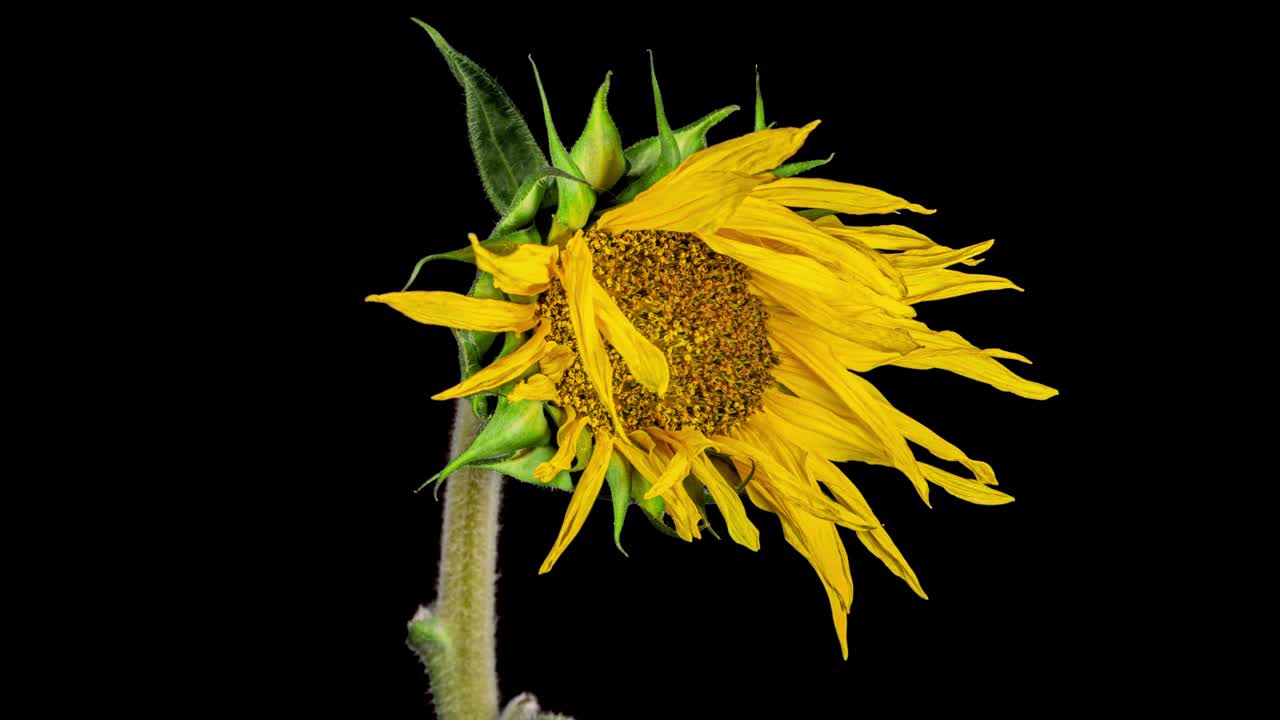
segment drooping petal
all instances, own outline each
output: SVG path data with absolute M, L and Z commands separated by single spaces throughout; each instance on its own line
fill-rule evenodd
M 559 533 L 547 557 L 539 570 L 539 574 L 543 574 L 551 570 L 555 563 L 582 527 L 602 487 L 612 451 L 614 437 L 606 430 L 596 430 L 595 435 L 595 443 L 593 453 L 576 486 Z
M 882 464 L 886 461 L 883 450 L 873 436 L 865 429 L 817 403 L 771 389 L 766 390 L 761 409 L 786 436 L 797 445 L 837 462 L 854 461 Z
M 670 380 L 670 371 L 665 354 L 639 332 L 620 310 L 611 296 L 592 278 L 597 323 L 604 337 L 621 355 L 632 375 L 641 385 L 661 398 L 666 394 Z
M 544 483 L 550 482 L 559 472 L 570 469 L 574 463 L 580 434 L 589 421 L 589 417 L 578 415 L 570 406 L 567 410 L 567 418 L 557 431 L 557 450 L 554 456 L 548 461 L 537 466 L 534 472 L 534 477 Z
M 797 405 L 795 409 L 804 413 L 801 417 L 825 418 L 827 422 L 858 426 L 852 417 L 846 415 L 849 411 L 811 371 L 789 354 L 781 354 L 779 364 L 773 371 L 776 378 L 800 397 L 778 402 L 778 396 L 767 394 L 766 413 L 791 421 L 800 422 L 796 418 L 777 412 L 783 403 L 790 402 Z M 996 476 L 988 463 L 971 459 L 962 451 L 919 422 L 892 406 L 874 386 L 868 384 L 868 390 L 892 416 L 892 421 L 897 430 L 909 441 L 924 448 L 940 459 L 960 463 L 972 472 L 976 482 L 989 485 L 997 484 Z M 828 454 L 821 440 L 810 435 L 799 435 L 806 440 L 816 443 L 814 447 L 827 458 L 839 460 L 836 455 Z M 862 461 L 872 464 L 892 465 L 886 456 L 869 456 Z M 862 442 L 867 436 L 863 434 L 847 437 L 849 442 Z
M 786 500 L 789 507 L 852 529 L 864 529 L 869 526 L 867 521 L 834 502 L 786 467 L 783 461 L 767 449 L 771 439 L 766 432 L 756 436 L 748 426 L 760 423 L 760 416 L 752 417 L 752 422 L 732 429 L 732 435 L 720 435 L 712 438 L 739 461 L 752 460 L 756 465 L 756 478 L 748 485 L 748 489 L 757 483 L 771 487 L 775 493 Z
M 815 374 L 845 406 L 877 438 L 895 467 L 907 475 L 923 500 L 928 504 L 928 485 L 904 438 L 893 424 L 893 416 L 876 393 L 869 390 L 870 384 L 861 377 L 842 368 L 832 355 L 830 349 L 798 335 L 785 325 L 772 325 L 771 334 L 782 346 Z
M 861 243 L 876 250 L 893 251 L 904 251 L 916 249 L 925 249 L 935 247 L 936 243 L 922 234 L 908 227 L 897 225 L 863 226 L 847 226 L 834 216 L 828 216 L 816 220 L 815 224 L 837 239 Z
M 1028 362 L 1024 356 L 998 349 L 981 349 L 974 346 L 956 333 L 949 331 L 934 331 L 919 323 L 913 323 L 908 330 L 921 347 L 891 360 L 886 364 L 913 369 L 942 369 L 1030 399 L 1045 399 L 1058 395 L 1058 390 L 1023 378 L 996 360 L 1000 358 Z
M 928 301 L 933 301 L 986 291 L 1004 289 L 1013 289 L 1021 292 L 1022 288 L 1007 279 L 999 276 L 976 274 L 946 269 L 940 269 L 920 272 L 904 272 L 904 277 L 908 290 L 908 295 L 904 302 L 912 304 Z
M 823 585 L 829 600 L 833 620 L 843 655 L 847 660 L 847 615 L 851 606 L 853 589 L 846 551 L 832 523 L 806 514 L 793 512 L 785 499 L 775 494 L 768 487 L 748 485 L 747 494 L 755 505 L 778 516 L 786 541 L 811 564 Z
M 792 312 L 787 308 L 767 306 L 770 314 L 768 321 L 770 326 L 776 323 L 791 323 L 810 337 L 828 345 L 834 356 L 844 368 L 860 372 L 865 372 L 901 358 L 918 347 L 905 331 L 866 322 L 855 316 L 845 318 L 841 325 L 847 326 L 852 323 L 867 329 L 867 332 L 854 335 L 835 333 L 830 325 L 823 325 L 819 319 Z M 832 316 L 841 317 L 832 311 Z
M 754 551 L 759 549 L 759 531 L 748 518 L 740 498 L 729 483 L 702 453 L 691 454 L 691 468 L 695 478 L 709 491 L 725 521 L 731 538 L 736 542 Z
M 568 242 L 562 257 L 563 272 L 561 278 L 565 291 L 570 318 L 584 372 L 612 419 L 618 434 L 626 434 L 613 402 L 612 371 L 596 317 L 596 306 L 592 290 L 596 285 L 592 275 L 592 258 L 583 234 L 579 232 Z
M 437 325 L 458 329 L 494 332 L 511 331 L 523 332 L 535 326 L 538 322 L 536 305 L 470 297 L 456 293 L 440 291 L 405 291 L 366 296 L 366 301 L 387 304 L 413 320 L 424 324 Z
M 971 503 L 983 505 L 999 505 L 1013 502 L 1014 498 L 990 486 L 972 479 L 964 478 L 922 462 L 921 466 L 926 478 L 946 491 L 956 497 Z
M 732 172 L 714 172 L 681 173 L 677 171 L 638 195 L 630 202 L 605 212 L 596 223 L 597 229 L 613 232 L 628 230 L 659 230 L 703 234 L 712 233 L 730 217 L 739 205 L 764 178 Z
M 559 382 L 563 373 L 577 358 L 577 354 L 566 345 L 556 344 L 541 360 L 539 364 L 539 370 L 553 382 Z
M 514 251 L 506 255 L 499 255 L 481 245 L 475 234 L 470 234 L 469 239 L 479 270 L 492 273 L 495 286 L 508 293 L 522 295 L 535 295 L 545 290 L 550 282 L 552 269 L 558 257 L 559 247 L 528 243 L 516 245 Z
M 495 361 L 454 386 L 432 396 L 436 401 L 466 396 L 501 386 L 518 377 L 547 354 L 555 344 L 547 339 L 551 324 L 544 322 L 538 326 L 537 331 L 520 347 Z
M 809 453 L 805 460 L 805 466 L 810 475 L 818 479 L 836 498 L 841 505 L 876 523 L 876 527 L 856 533 L 864 546 L 892 572 L 907 583 L 922 599 L 927 597 L 916 575 L 886 531 L 879 524 L 862 494 L 837 466 L 824 458 Z
M 807 292 L 826 298 L 843 297 L 846 293 L 847 283 L 819 262 L 809 257 L 786 253 L 741 240 L 718 234 L 700 236 L 704 243 L 717 253 L 728 256 L 742 263 L 756 273 L 774 278 Z
M 902 271 L 915 270 L 942 269 L 958 263 L 969 265 L 975 265 L 980 262 L 977 258 L 993 246 L 995 240 L 988 240 L 983 242 L 957 249 L 941 246 L 924 249 L 915 249 L 887 256 L 889 262 Z
M 924 215 L 936 212 L 874 188 L 820 178 L 794 177 L 780 179 L 757 188 L 753 193 L 754 197 L 773 201 L 789 207 L 810 208 L 822 208 L 850 214 L 874 214 L 910 210 Z
M 507 395 L 508 400 L 515 401 L 545 401 L 560 402 L 560 397 L 554 382 L 544 374 L 539 373 L 531 376 L 514 387 Z
M 851 280 L 864 286 L 871 292 L 898 298 L 905 296 L 906 288 L 890 267 L 884 267 L 878 253 L 836 239 L 811 222 L 789 210 L 781 204 L 760 198 L 755 194 L 768 185 L 756 189 L 751 197 L 746 198 L 721 229 L 722 234 L 736 233 L 779 244 L 820 261 Z
M 669 491 L 677 484 L 682 482 L 690 473 L 690 454 L 686 448 L 678 447 L 671 459 L 665 466 L 661 474 L 646 493 L 645 498 L 651 499 Z
M 710 146 L 688 157 L 673 174 L 712 171 L 726 171 L 754 175 L 776 168 L 797 152 L 820 121 L 814 121 L 800 128 L 774 128 L 751 133 Z
M 793 315 L 842 338 L 856 339 L 857 343 L 889 354 L 889 357 L 899 357 L 919 347 L 907 331 L 888 322 L 874 322 L 884 312 L 870 306 L 861 306 L 860 313 L 845 309 L 794 286 L 763 275 L 752 275 L 751 286 L 768 300 L 791 311 L 779 315 Z M 769 326 L 787 322 L 781 316 L 776 320 L 771 314 Z

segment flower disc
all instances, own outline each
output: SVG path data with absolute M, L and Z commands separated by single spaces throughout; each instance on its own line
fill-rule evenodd
M 616 406 L 627 431 L 654 426 L 669 430 L 697 429 L 706 435 L 726 433 L 755 409 L 772 380 L 770 371 L 779 361 L 769 345 L 766 329 L 767 315 L 759 298 L 748 291 L 749 270 L 738 261 L 713 251 L 694 234 L 648 230 L 611 233 L 597 230 L 585 234 L 594 261 L 593 274 L 638 331 L 665 353 L 671 374 L 670 388 L 662 398 L 637 382 L 614 347 L 608 348 Z M 602 427 L 609 427 L 609 415 L 578 361 L 563 374 L 557 388 L 564 402 Z M 577 350 L 563 286 L 555 280 L 541 298 L 541 312 L 552 322 L 549 338 Z

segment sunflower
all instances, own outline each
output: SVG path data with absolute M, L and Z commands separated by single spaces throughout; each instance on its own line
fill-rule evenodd
M 931 484 L 970 503 L 1001 504 L 1013 499 L 997 490 L 994 471 L 897 409 L 864 376 L 879 366 L 946 370 L 1028 398 L 1046 399 L 1057 391 L 1018 376 L 999 361 L 1027 359 L 1009 351 L 976 347 L 954 332 L 936 331 L 916 318 L 918 304 L 986 290 L 1019 289 L 1007 279 L 957 270 L 978 263 L 991 241 L 953 250 L 899 224 L 851 225 L 838 216 L 933 211 L 875 188 L 800 175 L 787 163 L 817 126 L 765 128 L 758 113 L 756 131 L 700 149 L 685 147 L 673 169 L 655 174 L 656 157 L 672 146 L 655 80 L 661 142 L 627 151 L 626 163 L 592 163 L 563 148 L 545 111 L 560 203 L 548 232 L 482 242 L 473 234 L 463 252 L 493 283 L 487 293 L 405 291 L 369 296 L 419 322 L 506 337 L 497 358 L 433 399 L 497 396 L 503 418 L 519 416 L 527 437 L 498 452 L 492 438 L 454 462 L 442 475 L 464 464 L 492 467 L 529 481 L 573 489 L 562 525 L 539 572 L 549 572 L 582 527 L 607 482 L 613 497 L 616 533 L 627 507 L 635 503 L 659 528 L 688 542 L 714 532 L 707 508 L 714 506 L 733 541 L 755 551 L 761 540 L 749 505 L 779 518 L 785 540 L 811 564 L 825 589 L 843 656 L 848 657 L 846 624 L 854 588 L 840 527 L 850 530 L 873 555 L 924 598 L 921 583 L 839 463 L 854 461 L 897 468 L 927 504 Z M 615 182 L 648 174 L 647 187 L 621 191 L 601 213 L 595 206 Z M 575 193 L 591 193 L 591 211 L 573 208 Z M 963 475 L 937 466 L 939 460 L 966 469 Z M 921 449 L 937 460 L 917 459 Z

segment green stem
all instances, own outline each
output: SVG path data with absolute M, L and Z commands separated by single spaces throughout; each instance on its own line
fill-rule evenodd
M 410 645 L 423 658 L 429 673 L 433 696 L 439 720 L 491 720 L 498 717 L 498 695 L 495 649 L 495 605 L 498 514 L 501 497 L 501 478 L 493 472 L 464 467 L 450 477 L 446 488 L 437 595 L 432 611 L 420 610 L 410 625 Z M 466 399 L 457 402 L 451 444 L 451 457 L 455 457 L 472 444 L 482 425 Z

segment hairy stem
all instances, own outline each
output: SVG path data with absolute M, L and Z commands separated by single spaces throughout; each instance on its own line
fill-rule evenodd
M 433 697 L 440 720 L 491 720 L 498 717 L 498 694 L 495 651 L 495 597 L 498 515 L 501 498 L 501 478 L 494 472 L 465 468 L 454 473 L 447 481 L 437 595 L 432 611 L 418 614 L 410 625 L 410 645 L 423 657 L 428 669 Z M 457 401 L 450 456 L 455 457 L 470 445 L 482 426 L 466 399 Z

